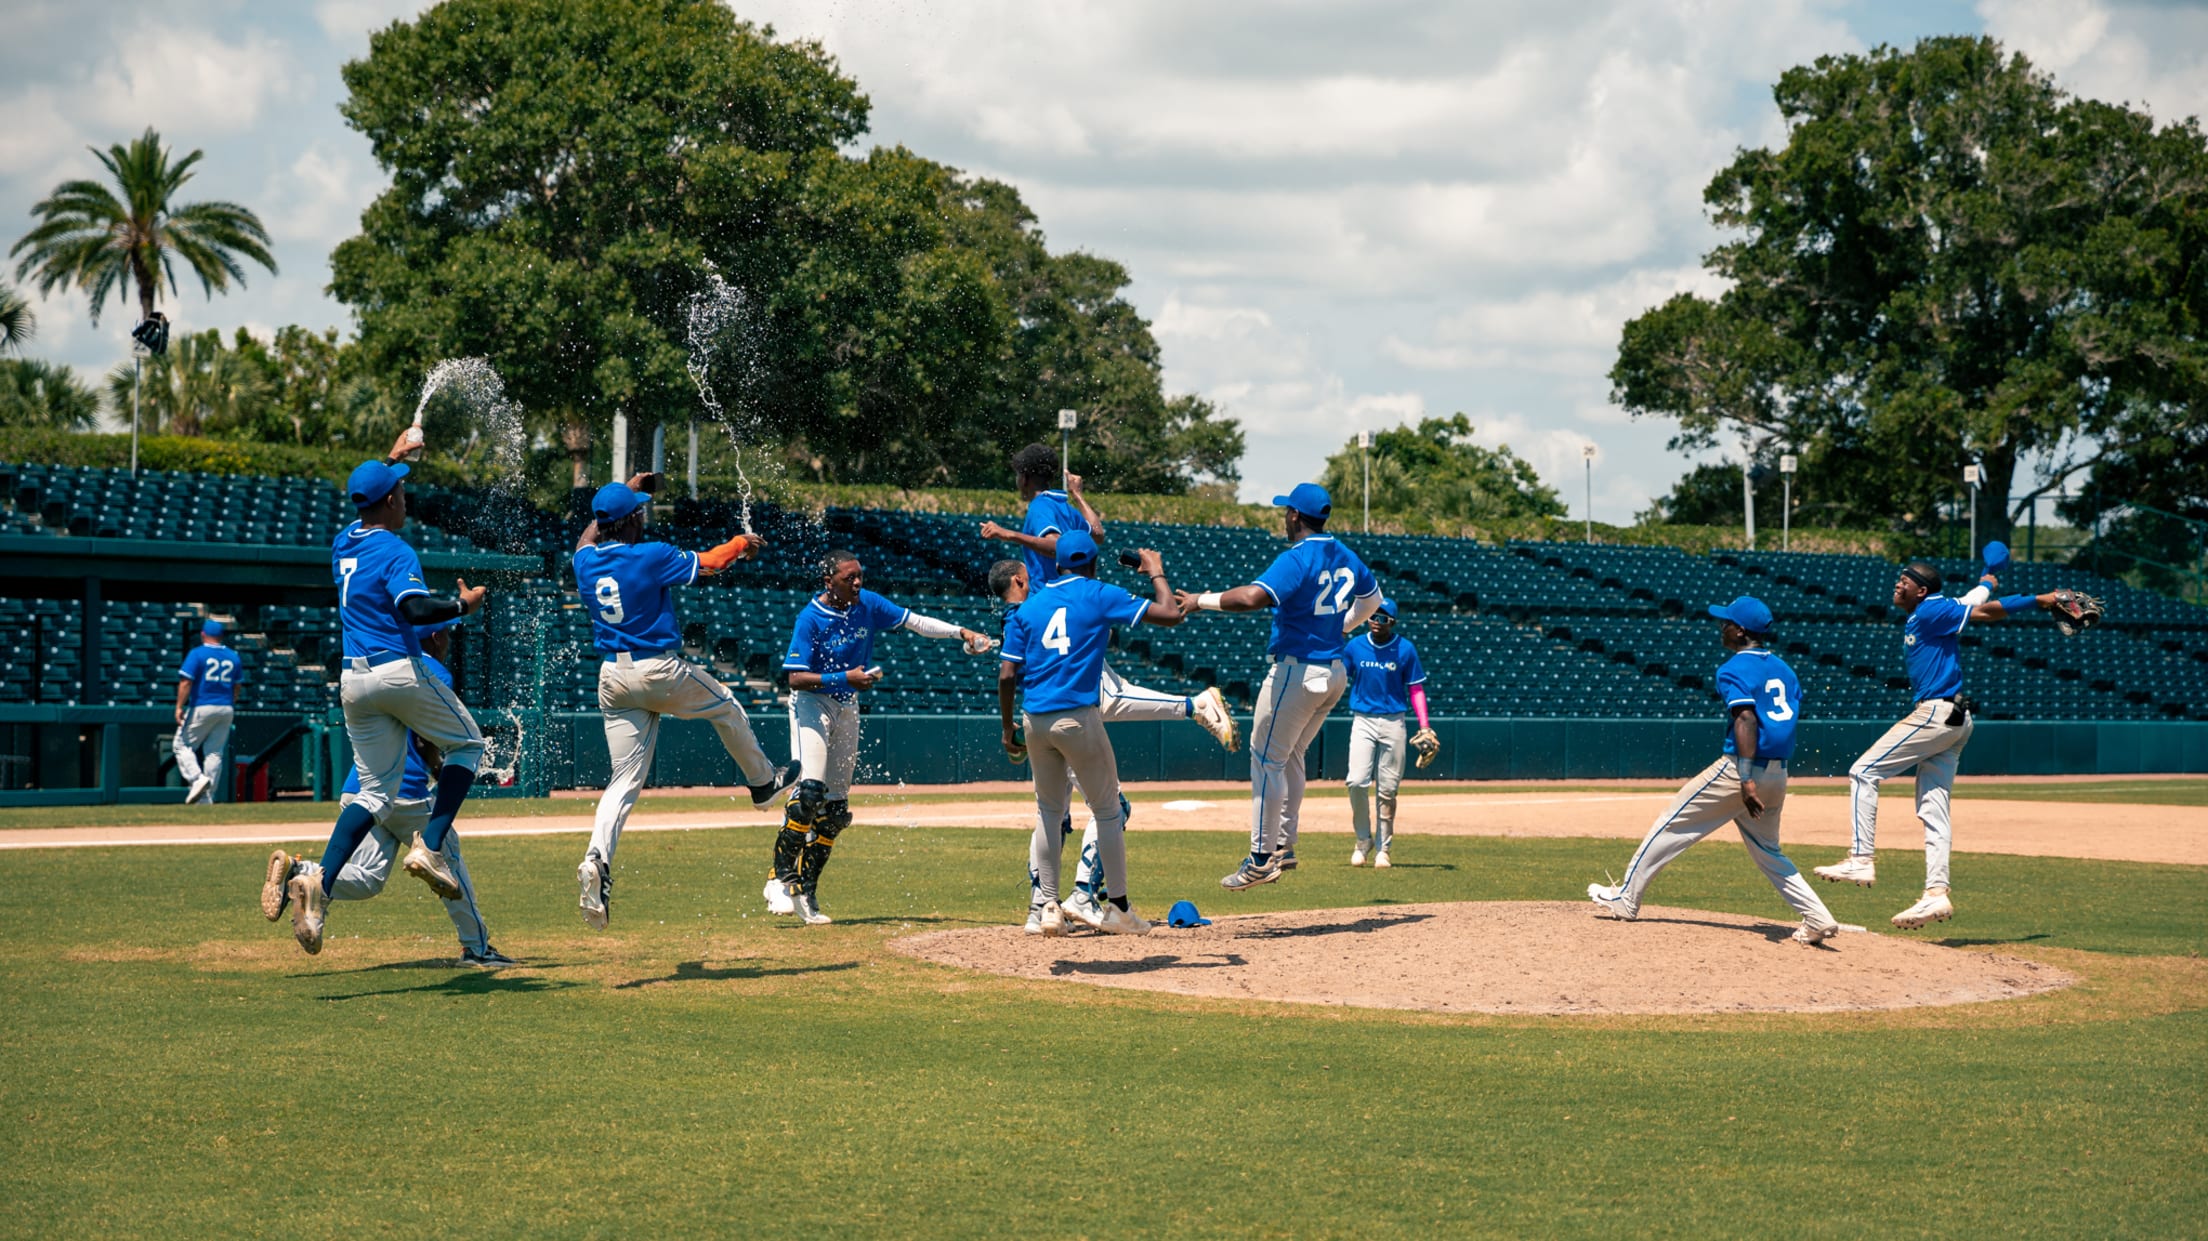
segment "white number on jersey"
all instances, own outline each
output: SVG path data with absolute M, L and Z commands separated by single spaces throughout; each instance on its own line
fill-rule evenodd
M 626 618 L 617 580 L 609 575 L 598 579 L 594 586 L 596 602 L 599 606 L 601 619 L 610 624 L 618 624 Z
M 1067 629 L 1067 608 L 1061 607 L 1054 612 L 1044 631 L 1041 640 L 1043 646 L 1058 653 L 1062 658 L 1070 653 L 1071 641 Z
M 340 558 L 339 564 L 341 593 L 341 608 L 345 605 L 349 597 L 349 586 L 351 578 L 357 570 L 359 562 L 357 557 Z
M 1346 610 L 1354 582 L 1354 572 L 1347 568 L 1319 572 L 1316 580 L 1319 593 L 1314 605 L 1314 616 L 1327 616 L 1340 614 Z
M 1787 700 L 1784 682 L 1776 677 L 1767 681 L 1764 689 L 1773 695 L 1774 702 L 1765 712 L 1766 717 L 1775 723 L 1793 719 L 1795 712 Z
M 228 660 L 213 660 L 206 663 L 203 681 L 214 683 L 231 683 L 237 664 Z

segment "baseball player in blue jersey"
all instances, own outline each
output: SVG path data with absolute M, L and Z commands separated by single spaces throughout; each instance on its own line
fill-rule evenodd
M 1175 601 L 1185 612 L 1274 610 L 1268 651 L 1273 663 L 1260 689 L 1251 731 L 1252 821 L 1250 855 L 1220 883 L 1230 891 L 1275 881 L 1285 869 L 1294 869 L 1298 821 L 1305 784 L 1305 752 L 1347 686 L 1346 637 L 1379 609 L 1381 587 L 1362 560 L 1324 531 L 1332 506 L 1325 487 L 1304 482 L 1273 502 L 1282 509 L 1288 547 L 1254 583 L 1223 592 L 1179 593 Z
M 1614 886 L 1590 884 L 1586 892 L 1599 910 L 1626 921 L 1637 918 L 1645 890 L 1657 873 L 1693 844 L 1729 821 L 1737 826 L 1749 856 L 1802 922 L 1791 940 L 1810 946 L 1836 935 L 1840 926 L 1780 847 L 1780 825 L 1787 788 L 1786 767 L 1803 704 L 1799 683 L 1790 667 L 1767 647 L 1773 616 L 1766 604 L 1744 595 L 1727 605 L 1709 607 L 1709 615 L 1720 621 L 1720 641 L 1732 655 L 1719 666 L 1715 683 L 1726 705 L 1728 724 L 1720 757 L 1686 783 L 1638 847 L 1621 882 Z
M 212 799 L 222 774 L 222 754 L 235 719 L 235 696 L 241 665 L 238 654 L 223 644 L 224 624 L 211 618 L 202 625 L 201 644 L 186 656 L 178 671 L 176 713 L 177 728 L 172 747 L 178 774 L 187 784 L 186 804 Z
M 429 777 L 438 756 L 410 733 L 405 767 L 388 826 L 377 825 L 361 841 L 329 886 L 330 901 L 367 900 L 381 893 L 406 840 L 425 825 L 430 812 Z M 448 832 L 442 854 L 459 883 L 461 896 L 443 902 L 462 946 L 461 963 L 480 968 L 498 968 L 517 963 L 490 944 L 487 927 L 478 908 L 472 882 L 460 853 L 458 832 Z M 290 902 L 289 881 L 298 876 L 319 887 L 321 880 L 321 864 L 278 848 L 271 853 L 261 895 L 261 911 L 268 920 L 276 921 Z M 449 645 L 448 623 L 418 630 L 423 650 L 422 664 L 431 675 L 450 687 L 453 676 L 442 661 Z M 339 802 L 348 807 L 357 801 L 361 783 L 357 767 L 349 773 Z
M 745 711 L 725 685 L 680 656 L 681 628 L 674 604 L 673 589 L 719 572 L 765 545 L 760 536 L 740 534 L 707 551 L 692 553 L 665 543 L 641 542 L 649 492 L 656 489 L 656 477 L 642 473 L 625 484 L 612 482 L 595 493 L 592 522 L 583 532 L 572 559 L 578 589 L 591 616 L 594 644 L 600 655 L 599 698 L 612 768 L 598 806 L 591 839 L 578 869 L 581 914 L 593 929 L 604 929 L 610 916 L 611 867 L 619 837 L 650 770 L 662 716 L 709 721 L 746 781 L 754 808 L 763 808 L 796 779 L 797 763 L 779 771 L 762 749 Z
M 1970 591 L 1960 597 L 1941 596 L 1943 578 L 1935 565 L 1920 560 L 1902 567 L 1893 590 L 1893 605 L 1905 614 L 1903 640 L 1905 664 L 1916 704 L 1850 767 L 1853 834 L 1850 855 L 1839 863 L 1813 868 L 1819 878 L 1869 887 L 1875 882 L 1875 838 L 1880 782 L 1916 769 L 1916 810 L 1924 828 L 1926 847 L 1925 890 L 1919 900 L 1890 919 L 1897 928 L 1913 929 L 1954 916 L 1950 892 L 1951 792 L 1961 753 L 1974 730 L 1973 705 L 1963 692 L 1959 647 L 1961 633 L 1971 621 L 1996 621 L 2016 612 L 2053 606 L 2060 592 L 1990 598 L 1999 581 L 1992 570 Z M 1988 570 L 2005 565 L 2008 552 L 1999 544 L 1987 545 Z
M 1439 740 L 1430 726 L 1424 683 L 1426 675 L 1413 642 L 1396 634 L 1397 608 L 1384 597 L 1369 622 L 1369 632 L 1349 639 L 1345 655 L 1350 672 L 1349 704 L 1352 714 L 1347 786 L 1356 838 L 1349 865 L 1363 866 L 1369 849 L 1375 868 L 1389 868 L 1395 811 L 1407 747 L 1419 749 L 1418 766 L 1425 767 L 1439 751 Z M 1414 711 L 1420 727 L 1415 735 L 1406 735 L 1405 711 Z M 1376 793 L 1377 819 L 1370 804 Z
M 341 868 L 371 831 L 391 820 L 413 734 L 441 754 L 430 813 L 400 865 L 444 899 L 461 899 L 464 890 L 442 853 L 454 819 L 472 785 L 483 750 L 482 733 L 452 689 L 432 675 L 422 661 L 417 628 L 457 618 L 479 608 L 487 591 L 459 581 L 457 596 L 439 598 L 428 590 L 417 555 L 397 534 L 406 521 L 405 465 L 390 460 L 365 462 L 351 473 L 346 487 L 360 517 L 337 535 L 331 554 L 342 628 L 341 702 L 362 790 L 341 812 L 323 855 L 319 882 L 298 874 L 288 882 L 297 939 L 306 952 L 320 952 L 326 905 Z M 403 433 L 391 452 L 392 459 L 419 446 L 412 433 Z
M 860 740 L 860 716 L 857 694 L 877 684 L 881 670 L 870 663 L 875 634 L 900 628 L 927 638 L 960 638 L 969 654 L 984 654 L 996 645 L 986 635 L 913 612 L 863 588 L 863 565 L 854 554 L 837 548 L 823 560 L 824 589 L 798 614 L 783 666 L 790 687 L 789 712 L 793 754 L 801 766 L 800 779 L 785 806 L 785 820 L 774 844 L 772 872 L 763 892 L 771 912 L 800 915 L 808 925 L 832 921 L 819 907 L 816 888 L 836 839 L 851 822 L 848 798 Z
M 1104 876 L 1104 901 L 1093 927 L 1112 934 L 1147 934 L 1152 927 L 1130 907 L 1116 760 L 1100 708 L 1102 667 L 1112 628 L 1137 623 L 1179 625 L 1185 614 L 1175 602 L 1157 551 L 1139 551 L 1140 570 L 1152 580 L 1153 599 L 1146 603 L 1120 588 L 1095 581 L 1097 547 L 1088 533 L 1072 531 L 1058 537 L 1053 553 L 1059 572 L 1023 603 L 1008 626 L 1000 662 L 999 695 L 1002 741 L 1008 755 L 1028 757 L 1036 787 L 1038 816 L 1030 852 L 1037 862 L 1041 893 L 1040 928 L 1042 935 L 1062 935 L 1065 916 L 1058 900 L 1064 820 L 1076 776 L 1096 820 L 1099 859 Z M 1011 715 L 1015 690 L 1023 710 L 1025 743 Z

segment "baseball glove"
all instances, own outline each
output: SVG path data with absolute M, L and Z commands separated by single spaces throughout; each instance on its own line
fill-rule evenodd
M 1421 769 L 1428 767 L 1438 755 L 1440 748 L 1439 738 L 1429 726 L 1417 731 L 1410 739 L 1410 744 L 1419 752 L 1414 765 Z
M 2066 636 L 2074 636 L 2100 623 L 2106 611 L 2105 604 L 2097 598 L 2081 591 L 2057 590 L 2051 607 L 2057 628 Z

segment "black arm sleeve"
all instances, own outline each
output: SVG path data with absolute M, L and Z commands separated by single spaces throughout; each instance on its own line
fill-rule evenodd
M 456 597 L 440 597 L 414 593 L 397 602 L 397 613 L 409 624 L 417 626 L 435 624 L 461 616 L 465 611 Z

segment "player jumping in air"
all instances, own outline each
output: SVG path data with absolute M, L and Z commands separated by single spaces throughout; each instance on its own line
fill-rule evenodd
M 179 669 L 175 717 L 177 726 L 172 748 L 178 774 L 187 783 L 186 804 L 212 799 L 222 774 L 223 751 L 235 718 L 235 695 L 241 664 L 237 653 L 223 644 L 224 624 L 211 618 L 202 625 L 201 643 L 186 656 Z
M 1659 816 L 1633 856 L 1622 881 L 1614 887 L 1591 883 L 1586 891 L 1599 910 L 1626 921 L 1637 918 L 1644 892 L 1657 873 L 1692 845 L 1729 821 L 1737 826 L 1749 856 L 1802 922 L 1791 939 L 1808 946 L 1836 935 L 1840 925 L 1779 846 L 1781 820 L 1787 789 L 1787 765 L 1803 704 L 1796 674 L 1767 645 L 1774 618 L 1766 604 L 1744 595 L 1727 605 L 1709 607 L 1709 615 L 1721 621 L 1719 640 L 1732 655 L 1719 666 L 1715 683 L 1726 704 L 1728 724 L 1720 758 L 1688 780 L 1672 803 Z
M 1970 621 L 1995 621 L 2032 608 L 2053 608 L 2062 592 L 1990 598 L 2008 554 L 2000 544 L 1988 544 L 1988 569 L 1976 587 L 1958 598 L 1940 595 L 1944 580 L 1935 565 L 1922 561 L 1909 563 L 1899 572 L 1891 599 L 1905 615 L 1903 639 L 1905 664 L 1916 704 L 1850 767 L 1853 837 L 1849 856 L 1838 863 L 1813 869 L 1819 878 L 1869 887 L 1875 882 L 1875 839 L 1880 782 L 1916 768 L 1916 812 L 1923 825 L 1926 845 L 1925 889 L 1919 900 L 1890 919 L 1897 928 L 1913 929 L 1954 916 L 1950 893 L 1951 791 L 1962 752 L 1974 730 L 1974 705 L 1963 692 L 1959 645 L 1961 633 Z
M 326 903 L 345 864 L 372 831 L 389 823 L 402 786 L 410 733 L 434 747 L 443 757 L 429 814 L 401 864 L 445 900 L 462 899 L 465 890 L 442 854 L 455 817 L 472 785 L 483 750 L 483 735 L 452 689 L 434 676 L 423 662 L 417 630 L 478 610 L 487 591 L 460 581 L 456 597 L 437 597 L 428 590 L 416 552 L 396 534 L 407 520 L 403 480 L 409 471 L 396 458 L 420 446 L 412 428 L 394 444 L 389 460 L 364 462 L 350 475 L 347 488 L 360 518 L 338 534 L 331 553 L 342 627 L 341 703 L 361 786 L 356 800 L 341 811 L 321 860 L 319 878 L 298 873 L 288 883 L 296 939 L 308 953 L 320 952 Z
M 599 695 L 612 770 L 597 809 L 592 835 L 578 870 L 581 912 L 588 926 L 604 930 L 610 916 L 611 867 L 620 834 L 649 773 L 663 716 L 708 721 L 746 781 L 754 808 L 764 808 L 798 776 L 795 762 L 778 771 L 759 743 L 745 711 L 723 684 L 683 658 L 673 589 L 724 570 L 765 546 L 760 536 L 740 534 L 709 550 L 693 553 L 659 542 L 641 542 L 650 492 L 656 490 L 657 477 L 648 473 L 600 488 L 593 500 L 593 521 L 583 531 L 572 558 L 576 584 L 591 617 L 595 647 L 600 652 Z
M 771 912 L 800 915 L 808 925 L 832 921 L 819 907 L 816 888 L 837 836 L 851 821 L 848 799 L 860 738 L 860 714 L 856 694 L 877 684 L 881 670 L 870 664 L 875 633 L 901 628 L 927 638 L 960 638 L 969 654 L 984 654 L 995 645 L 986 635 L 913 612 L 863 588 L 863 565 L 852 552 L 832 549 L 823 561 L 824 588 L 797 617 L 783 667 L 791 690 L 789 708 L 793 752 L 802 769 L 774 845 L 771 876 L 763 892 Z
M 1138 553 L 1140 569 L 1153 583 L 1153 599 L 1146 603 L 1120 588 L 1095 581 L 1097 547 L 1086 532 L 1069 531 L 1056 538 L 1054 556 L 1059 573 L 1037 590 L 1008 620 L 1000 665 L 999 698 L 1003 745 L 1008 755 L 1028 757 L 1036 786 L 1037 818 L 1032 847 L 1042 902 L 1039 912 L 1040 934 L 1062 935 L 1065 918 L 1058 900 L 1064 820 L 1075 777 L 1092 807 L 1104 887 L 1103 911 L 1092 925 L 1110 934 L 1147 934 L 1152 927 L 1129 904 L 1124 833 L 1116 760 L 1100 709 L 1102 665 L 1113 627 L 1141 622 L 1169 626 L 1180 624 L 1186 614 L 1176 605 L 1158 553 L 1145 548 Z M 1025 726 L 1024 745 L 1011 713 L 1017 689 Z
M 1383 598 L 1369 621 L 1369 632 L 1350 639 L 1345 650 L 1350 672 L 1351 737 L 1346 781 L 1356 839 L 1349 864 L 1363 866 L 1369 850 L 1375 868 L 1388 868 L 1397 800 L 1407 746 L 1419 749 L 1419 766 L 1425 767 L 1439 751 L 1440 741 L 1430 726 L 1424 683 L 1426 676 L 1414 644 L 1396 634 L 1397 609 L 1393 602 Z M 1420 727 L 1416 734 L 1406 737 L 1405 711 L 1415 711 Z M 1377 818 L 1370 803 L 1377 796 Z
M 1239 612 L 1273 608 L 1269 670 L 1260 690 L 1251 732 L 1252 819 L 1250 855 L 1220 883 L 1231 891 L 1271 882 L 1294 866 L 1298 821 L 1305 784 L 1304 754 L 1347 685 L 1346 635 L 1362 625 L 1381 605 L 1380 586 L 1362 560 L 1324 531 L 1332 506 L 1325 487 L 1303 482 L 1276 499 L 1290 545 L 1255 582 L 1223 592 L 1177 593 L 1175 603 L 1190 614 L 1197 610 Z

